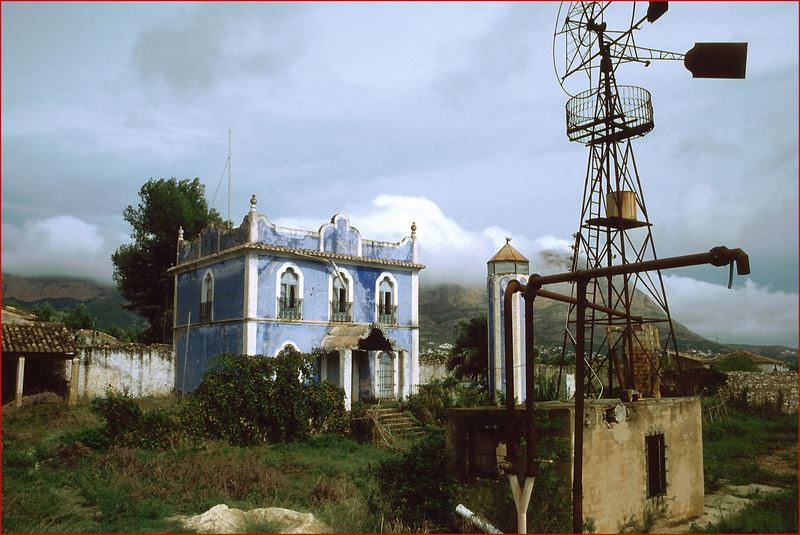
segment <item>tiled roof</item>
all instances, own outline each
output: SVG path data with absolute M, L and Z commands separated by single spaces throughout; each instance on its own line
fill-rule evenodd
M 785 365 L 786 363 L 776 359 L 746 351 L 740 350 L 741 351 L 736 351 L 722 355 L 718 358 L 721 360 L 732 357 L 743 357 L 748 358 L 752 362 L 756 364 L 762 364 Z
M 111 335 L 94 329 L 80 329 L 77 334 L 77 342 L 83 346 L 110 346 L 123 345 L 122 341 Z
M 528 259 L 518 251 L 509 244 L 511 243 L 506 243 L 488 262 L 499 261 L 505 261 L 528 262 Z
M 26 323 L 36 320 L 36 316 L 33 314 L 9 305 L 2 305 L 2 324 L 11 323 Z
M 72 335 L 63 324 L 46 322 L 34 322 L 25 324 L 2 324 L 2 353 L 58 353 L 73 354 L 78 351 Z
M 260 250 L 272 252 L 280 252 L 294 254 L 301 256 L 320 258 L 320 259 L 329 258 L 336 260 L 348 260 L 366 262 L 370 263 L 418 269 L 424 269 L 426 265 L 417 263 L 404 261 L 359 256 L 347 254 L 317 251 L 313 250 L 265 244 L 261 243 L 249 243 L 232 247 L 211 255 L 206 256 L 179 264 L 169 269 L 168 272 L 173 273 L 192 266 L 196 263 L 240 251 L 251 250 Z

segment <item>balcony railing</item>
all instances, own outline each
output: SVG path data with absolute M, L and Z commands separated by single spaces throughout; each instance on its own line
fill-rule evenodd
M 302 309 L 303 299 L 295 299 L 291 300 L 284 297 L 278 297 L 278 319 L 297 320 L 302 319 Z
M 331 322 L 352 322 L 352 303 L 339 301 L 331 301 Z
M 378 323 L 384 324 L 391 325 L 397 324 L 397 305 L 392 305 L 378 304 Z
M 209 301 L 205 302 L 200 302 L 200 322 L 202 323 L 211 322 L 212 318 L 213 301 Z

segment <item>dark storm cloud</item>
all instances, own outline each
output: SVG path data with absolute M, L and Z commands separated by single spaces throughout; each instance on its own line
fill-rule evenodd
M 219 4 L 201 5 L 160 22 L 140 34 L 132 46 L 132 65 L 145 83 L 155 81 L 181 93 L 215 89 L 222 80 L 244 76 L 267 77 L 283 71 L 289 66 L 292 58 L 301 48 L 304 39 L 296 32 L 297 22 L 302 16 L 302 7 L 276 3 L 252 5 L 227 5 Z

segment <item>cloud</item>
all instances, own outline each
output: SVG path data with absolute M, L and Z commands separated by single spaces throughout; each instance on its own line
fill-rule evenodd
M 114 233 L 105 232 L 98 226 L 69 215 L 59 215 L 38 221 L 25 223 L 20 227 L 10 224 L 3 224 L 3 270 L 11 273 L 29 276 L 43 276 L 52 275 L 91 278 L 107 282 L 111 280 L 112 270 L 110 256 L 120 242 L 125 240 L 124 236 Z
M 692 330 L 712 340 L 718 338 L 720 342 L 763 344 L 781 344 L 796 348 L 798 333 L 798 294 L 772 290 L 768 287 L 762 286 L 747 278 L 743 285 L 729 289 L 725 286 L 705 282 L 683 276 L 665 275 L 664 280 L 672 316 Z
M 244 76 L 260 77 L 283 71 L 302 44 L 292 22 L 303 11 L 302 7 L 277 4 L 259 4 L 255 5 L 199 5 L 194 10 L 162 21 L 141 33 L 132 47 L 132 61 L 135 71 L 147 82 L 157 81 L 184 95 L 189 91 L 214 89 L 227 79 L 235 78 L 240 85 Z
M 421 275 L 425 283 L 450 282 L 473 285 L 483 285 L 486 275 L 486 261 L 494 255 L 505 242 L 505 237 L 512 237 L 512 245 L 531 260 L 531 271 L 543 274 L 562 271 L 566 268 L 566 259 L 571 252 L 568 241 L 551 236 L 533 238 L 495 226 L 475 230 L 447 216 L 435 202 L 424 197 L 389 195 L 379 195 L 368 205 L 353 206 L 346 212 L 353 226 L 357 227 L 364 238 L 391 241 L 397 241 L 410 234 L 410 226 L 413 221 L 417 226 L 419 260 L 428 267 Z M 320 220 L 307 217 L 295 218 L 277 218 L 276 223 L 294 228 L 317 229 L 320 225 Z
M 379 195 L 368 205 L 351 206 L 346 212 L 352 224 L 360 230 L 364 238 L 397 241 L 409 234 L 411 221 L 417 224 L 420 261 L 428 267 L 421 274 L 422 283 L 434 284 L 446 281 L 474 286 L 483 285 L 486 277 L 486 261 L 505 243 L 505 237 L 512 237 L 512 245 L 531 260 L 530 271 L 545 274 L 565 271 L 571 250 L 569 240 L 548 235 L 533 237 L 515 233 L 500 227 L 492 226 L 481 229 L 470 228 L 469 222 L 461 223 L 447 216 L 434 201 L 423 197 Z M 717 338 L 722 342 L 764 344 L 782 344 L 794 347 L 797 340 L 798 294 L 772 290 L 747 278 L 743 285 L 730 290 L 723 286 L 686 277 L 664 274 L 665 286 L 673 317 L 694 331 L 712 340 Z M 298 228 L 317 229 L 322 221 L 309 217 L 276 219 L 277 224 Z

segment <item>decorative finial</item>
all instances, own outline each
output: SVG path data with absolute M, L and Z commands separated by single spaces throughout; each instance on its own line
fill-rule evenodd
M 507 244 L 509 244 L 512 238 L 510 237 L 505 237 L 506 243 Z
M 183 240 L 184 238 L 184 231 L 182 227 L 183 226 L 179 226 L 178 233 L 178 240 Z
M 415 222 L 412 222 L 411 229 L 411 234 L 413 238 L 414 236 L 415 238 L 416 234 L 417 227 Z
M 255 210 L 256 205 L 257 203 L 257 199 L 255 194 L 252 194 L 250 201 L 250 204 L 251 210 Z

